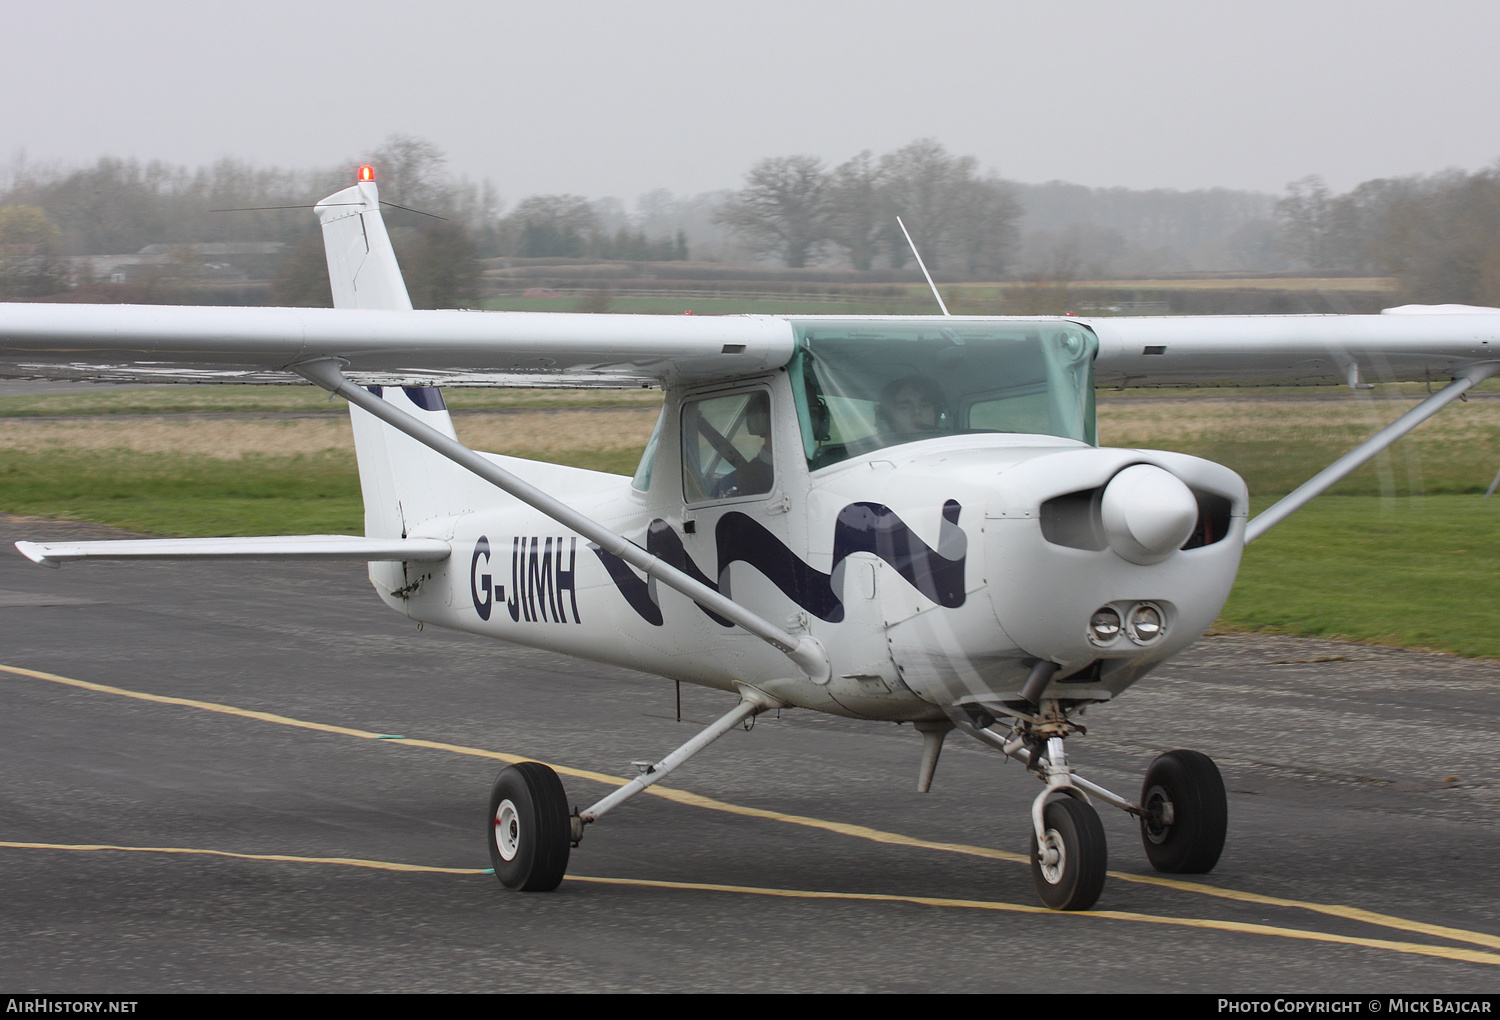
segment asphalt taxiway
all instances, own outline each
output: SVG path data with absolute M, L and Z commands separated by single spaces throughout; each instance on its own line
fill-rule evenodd
M 0 517 L 0 991 L 155 991 L 1216 991 L 1500 992 L 1500 666 L 1439 655 L 1273 637 L 1212 637 L 1089 718 L 1069 757 L 1090 779 L 1133 796 L 1152 756 L 1171 747 L 1199 748 L 1219 761 L 1231 794 L 1229 846 L 1214 873 L 1178 881 L 1150 870 L 1132 819 L 1104 808 L 1113 871 L 1095 912 L 1070 916 L 1039 911 L 1024 855 L 1035 780 L 987 749 L 951 737 L 929 795 L 913 792 L 921 741 L 910 728 L 786 712 L 730 734 L 663 783 L 667 796 L 643 795 L 589 829 L 557 893 L 512 894 L 484 873 L 487 790 L 508 755 L 559 765 L 571 799 L 587 804 L 608 788 L 588 775 L 629 776 L 631 760 L 658 757 L 730 706 L 730 697 L 684 686 L 679 724 L 671 682 L 414 625 L 379 604 L 357 564 L 87 564 L 46 571 L 13 552 L 13 540 L 113 535 L 94 527 Z

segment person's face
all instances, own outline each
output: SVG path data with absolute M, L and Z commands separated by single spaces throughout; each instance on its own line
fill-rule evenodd
M 931 431 L 936 429 L 938 422 L 938 412 L 930 398 L 921 388 L 911 385 L 904 385 L 895 392 L 890 412 L 890 416 L 897 432 Z

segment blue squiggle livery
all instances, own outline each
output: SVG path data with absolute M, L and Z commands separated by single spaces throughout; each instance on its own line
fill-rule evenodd
M 951 499 L 944 504 L 937 549 L 926 545 L 892 509 L 879 503 L 861 502 L 848 505 L 836 516 L 831 573 L 822 573 L 797 557 L 781 540 L 748 515 L 734 510 L 720 518 L 715 534 L 719 568 L 718 581 L 708 578 L 687 553 L 681 539 L 664 520 L 653 521 L 647 533 L 647 551 L 719 591 L 733 562 L 744 562 L 761 572 L 802 609 L 830 623 L 844 619 L 844 606 L 833 585 L 833 574 L 851 553 L 868 552 L 882 559 L 925 596 L 947 609 L 963 606 L 967 540 L 958 523 L 962 505 Z M 653 626 L 661 626 L 664 620 L 652 586 L 635 575 L 624 561 L 591 543 L 590 547 L 601 560 L 618 589 L 639 615 Z M 730 622 L 705 609 L 709 617 L 727 628 Z

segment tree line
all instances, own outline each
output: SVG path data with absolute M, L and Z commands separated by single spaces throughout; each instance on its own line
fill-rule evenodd
M 1188 271 L 1331 272 L 1397 277 L 1411 300 L 1500 303 L 1500 163 L 1482 170 L 1373 180 L 1336 195 L 1316 176 L 1294 182 L 1280 195 L 1217 188 L 1191 192 L 1015 183 L 928 138 L 881 155 L 866 151 L 835 165 L 809 154 L 768 157 L 750 167 L 738 189 L 684 197 L 660 190 L 642 196 L 631 211 L 617 199 L 560 194 L 527 196 L 507 209 L 493 183 L 454 177 L 441 150 L 423 139 L 395 136 L 342 167 L 307 170 L 267 168 L 232 159 L 197 168 L 106 157 L 84 167 L 40 165 L 18 159 L 0 170 L 0 291 L 12 297 L 45 296 L 65 285 L 64 256 L 115 256 L 159 244 L 270 240 L 283 246 L 271 299 L 281 303 L 327 303 L 320 235 L 306 207 L 350 182 L 354 165 L 376 165 L 383 198 L 427 215 L 389 208 L 387 217 L 415 302 L 428 307 L 469 303 L 477 296 L 480 258 L 552 258 L 666 262 L 691 258 L 737 263 L 867 270 L 912 268 L 910 249 L 895 220 L 900 215 L 928 266 L 948 278 L 1070 281 Z
M 1285 255 L 1298 269 L 1364 272 L 1400 278 L 1409 294 L 1425 302 L 1500 305 L 1500 166 L 1500 162 L 1472 174 L 1454 170 L 1438 174 L 1366 181 L 1342 195 L 1332 194 L 1320 177 L 1309 177 L 1291 184 L 1275 208 Z
M 743 188 L 729 196 L 718 214 L 755 255 L 795 268 L 820 261 L 860 269 L 905 264 L 909 249 L 895 224 L 900 214 L 928 265 L 954 275 L 1063 281 L 1183 270 L 1365 274 L 1398 279 L 1408 301 L 1500 305 L 1500 161 L 1484 169 L 1369 180 L 1337 196 L 1316 176 L 1292 182 L 1281 196 L 1218 189 L 1190 192 L 1089 188 L 1062 182 L 1032 185 L 1005 181 L 992 171 L 981 173 L 973 158 L 952 156 L 936 141 L 921 140 L 877 159 L 867 152 L 831 169 L 811 155 L 763 159 L 748 171 Z

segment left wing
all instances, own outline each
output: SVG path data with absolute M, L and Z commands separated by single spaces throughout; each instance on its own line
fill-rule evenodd
M 1097 382 L 1102 385 L 1141 386 L 1341 384 L 1360 386 L 1367 381 L 1444 381 L 1479 363 L 1500 360 L 1500 309 L 1465 306 L 1405 306 L 1374 315 L 1269 315 L 1245 316 L 1113 317 L 1081 319 L 1099 336 L 1100 348 L 1095 364 Z

